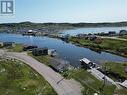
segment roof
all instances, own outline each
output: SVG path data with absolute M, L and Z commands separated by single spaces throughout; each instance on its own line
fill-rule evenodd
M 127 88 L 127 80 L 126 80 L 122 83 L 121 84 L 121 85 Z
M 65 60 L 59 58 L 56 58 L 52 59 L 50 63 L 52 67 L 59 71 L 63 71 L 64 69 L 68 68 L 69 64 L 69 62 Z
M 84 59 L 79 60 L 85 62 L 87 64 L 89 64 L 91 61 L 86 58 L 82 58 Z

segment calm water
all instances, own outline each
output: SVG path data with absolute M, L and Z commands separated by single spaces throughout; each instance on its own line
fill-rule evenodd
M 114 61 L 118 62 L 123 61 L 121 62 L 127 61 L 127 58 L 122 57 L 115 55 L 109 53 L 103 52 L 100 54 L 96 52 L 89 50 L 89 49 L 76 46 L 70 43 L 66 43 L 60 40 L 55 39 L 51 38 L 41 37 L 33 37 L 25 36 L 14 34 L 0 34 L 0 41 L 14 41 L 12 42 L 27 44 L 36 45 L 40 47 L 47 47 L 52 49 L 56 49 L 60 57 L 62 57 L 64 59 L 69 60 L 72 65 L 78 67 L 76 66 L 80 66 L 79 58 L 80 59 L 81 59 L 85 57 L 93 61 L 93 62 L 100 63 L 107 61 Z
M 67 30 L 61 33 L 64 35 L 69 34 L 73 36 L 77 35 L 78 34 L 83 34 L 94 33 L 98 33 L 105 32 L 106 33 L 110 31 L 116 31 L 117 33 L 121 30 L 127 30 L 127 27 L 103 27 L 99 28 L 83 28 L 72 30 Z

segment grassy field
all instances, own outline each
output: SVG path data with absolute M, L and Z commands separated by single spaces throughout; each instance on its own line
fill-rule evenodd
M 15 44 L 15 46 L 13 47 L 6 48 L 9 50 L 7 51 L 14 52 L 22 52 L 23 50 L 23 45 L 21 44 Z
M 74 69 L 63 73 L 62 75 L 70 79 L 71 78 L 75 79 L 76 80 L 81 83 L 83 87 L 84 87 L 82 91 L 83 95 L 93 95 L 93 93 L 98 92 L 102 93 L 100 94 L 103 95 L 114 95 L 112 94 L 117 93 L 119 95 L 126 95 L 127 91 L 126 89 L 116 90 L 116 87 L 110 84 L 106 84 L 104 88 L 103 85 L 103 81 L 100 81 L 93 76 L 85 70 L 81 69 Z M 99 44 L 97 44 L 91 41 L 82 39 L 78 40 L 80 39 L 73 38 L 72 40 L 71 38 L 72 42 L 74 42 L 79 43 L 83 45 L 84 46 L 88 46 L 88 47 L 90 46 L 95 48 L 111 50 L 115 50 L 119 47 L 124 47 L 124 46 L 126 47 L 125 43 L 123 43 L 118 40 L 119 41 L 115 40 L 111 41 L 111 39 L 103 39 L 103 43 Z M 107 67 L 108 69 L 108 66 L 111 67 L 112 71 L 115 72 L 120 73 L 122 77 L 123 76 L 127 76 L 125 72 L 122 70 L 126 68 L 124 67 L 127 66 L 127 65 L 123 63 L 122 65 L 113 63 L 113 66 L 112 64 L 108 64 Z M 49 65 L 50 60 L 50 56 L 33 56 L 31 52 L 28 52 L 28 56 L 29 55 L 37 60 L 42 63 L 46 65 Z M 21 49 L 22 51 L 21 46 L 16 46 L 15 49 L 12 50 L 17 51 L 19 52 Z M 51 94 L 45 94 L 48 95 L 53 95 Z M 120 67 L 119 68 L 119 69 L 116 68 Z M 30 95 L 32 95 L 31 93 Z
M 40 62 L 46 65 L 51 65 L 49 64 L 51 57 L 48 55 L 35 56 L 31 53 L 33 52 L 28 51 L 30 52 L 27 52 L 28 55 L 34 58 Z
M 114 91 L 116 87 L 110 84 L 106 84 L 105 88 L 104 86 L 103 88 L 103 82 L 98 80 L 93 76 L 85 70 L 81 69 L 74 69 L 76 70 L 71 70 L 66 72 L 66 74 L 68 74 L 67 78 L 73 78 L 81 83 L 84 88 L 82 91 L 83 95 L 93 95 L 95 93 L 100 92 L 101 94 L 99 95 L 113 95 Z
M 0 95 L 57 95 L 55 91 L 53 89 L 48 83 L 45 79 L 32 69 L 23 63 L 19 61 L 10 59 L 6 60 L 8 59 L 0 59 Z
M 127 39 L 127 35 L 123 35 L 125 36 L 119 36 L 119 38 Z
M 72 37 L 68 40 L 70 40 L 70 42 L 77 44 L 81 46 L 88 47 L 92 49 L 94 49 L 100 51 L 106 51 L 117 54 L 127 57 L 127 41 L 124 41 L 112 39 L 106 39 L 108 38 L 102 39 L 102 43 L 98 44 L 93 41 L 83 39 L 75 38 L 77 37 Z
M 110 62 L 103 64 L 103 67 L 106 67 L 106 69 L 108 72 L 112 72 L 119 75 L 115 76 L 112 76 L 110 73 L 109 77 L 110 77 L 114 80 L 116 81 L 117 80 L 116 77 L 121 76 L 119 77 L 123 77 L 127 79 L 127 73 L 125 71 L 126 66 L 127 68 L 127 63 L 117 63 L 113 62 Z M 115 92 L 119 95 L 126 95 L 127 93 L 127 89 L 124 88 L 119 90 L 117 89 Z
M 119 95 L 126 95 L 125 92 L 126 94 L 126 89 L 116 90 L 116 87 L 115 86 L 110 84 L 106 84 L 105 88 L 104 86 L 103 88 L 103 83 L 105 82 L 101 81 L 100 81 L 97 79 L 92 75 L 85 70 L 83 69 L 71 69 L 73 70 L 69 70 L 60 74 L 64 75 L 63 76 L 69 79 L 73 78 L 74 79 L 81 83 L 83 87 L 82 91 L 83 95 L 93 95 L 93 93 L 97 92 L 95 93 L 100 92 L 101 94 L 102 95 L 113 95 L 113 93 L 117 93 Z M 48 56 L 33 56 L 31 52 L 28 52 L 28 56 L 29 55 L 39 61 L 47 65 L 49 65 L 50 59 L 50 57 Z
M 125 72 L 125 68 L 127 68 L 127 63 L 117 63 L 113 62 L 110 62 L 103 64 L 103 67 L 106 67 L 106 70 L 110 72 L 113 72 L 117 74 L 121 77 L 123 77 L 127 79 L 127 73 Z M 115 77 L 112 78 L 115 79 Z

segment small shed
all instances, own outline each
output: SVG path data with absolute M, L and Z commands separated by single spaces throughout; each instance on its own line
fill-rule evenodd
M 108 35 L 109 33 L 109 36 L 116 36 L 116 31 L 109 31 Z
M 96 66 L 96 64 L 91 62 L 91 61 L 86 58 L 84 58 L 80 60 L 82 67 L 86 68 L 87 69 L 95 68 Z
M 48 55 L 48 48 L 36 48 L 32 50 L 32 54 L 36 56 L 47 55 Z
M 127 30 L 120 30 L 119 34 L 120 36 L 127 35 Z
M 55 58 L 51 59 L 50 65 L 52 65 L 50 66 L 56 70 L 56 71 L 61 72 L 62 72 L 68 69 L 69 65 L 69 62 L 65 60 L 58 58 Z
M 3 46 L 6 47 L 15 47 L 15 43 L 13 42 L 3 42 Z

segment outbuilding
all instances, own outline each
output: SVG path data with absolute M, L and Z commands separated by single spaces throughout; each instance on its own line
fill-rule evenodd
M 32 54 L 35 56 L 48 55 L 48 48 L 36 48 L 32 50 Z
M 120 34 L 120 36 L 127 35 L 127 30 L 120 30 L 119 36 Z
M 86 68 L 87 69 L 95 68 L 96 66 L 97 65 L 86 58 L 84 58 L 80 60 L 82 67 Z
M 65 60 L 58 58 L 55 58 L 51 59 L 50 65 L 52 65 L 50 66 L 56 70 L 56 71 L 61 72 L 62 72 L 68 69 L 69 65 L 69 62 Z
M 15 43 L 13 42 L 3 42 L 2 46 L 3 45 L 5 47 L 15 47 Z

